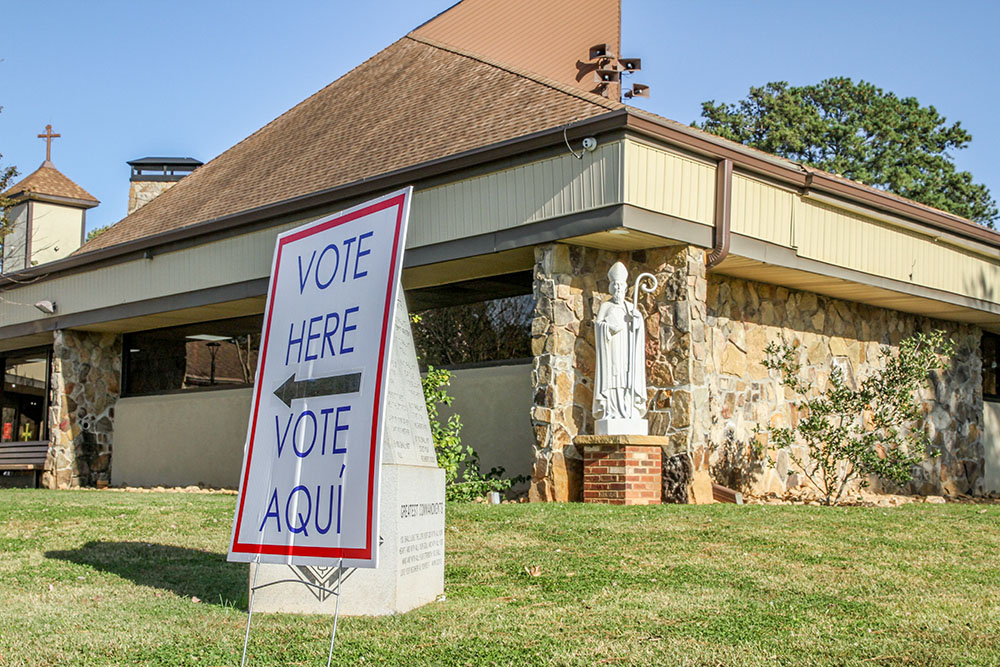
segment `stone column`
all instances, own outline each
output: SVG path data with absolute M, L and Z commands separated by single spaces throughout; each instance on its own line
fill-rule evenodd
M 110 481 L 114 408 L 120 393 L 122 346 L 121 336 L 108 333 L 61 330 L 54 335 L 49 416 L 51 446 L 41 484 L 48 488 L 70 488 L 95 485 L 100 481 Z
M 593 320 L 602 303 L 610 298 L 607 271 L 618 260 L 628 267 L 631 281 L 642 272 L 654 273 L 660 285 L 654 294 L 640 294 L 639 304 L 646 316 L 646 346 L 649 435 L 667 436 L 671 442 L 669 455 L 689 450 L 696 411 L 709 401 L 701 361 L 705 354 L 705 300 L 706 288 L 703 251 L 685 245 L 627 252 L 616 252 L 555 243 L 536 247 L 534 285 L 536 304 L 532 329 L 534 403 L 531 416 L 536 438 L 536 459 L 529 495 L 532 501 L 574 501 L 582 499 L 582 455 L 572 443 L 574 436 L 593 433 L 592 405 L 595 358 Z M 678 476 L 676 485 L 684 495 L 690 464 L 672 460 L 688 456 L 684 454 L 664 459 L 665 480 Z M 678 500 L 676 488 L 664 497 Z

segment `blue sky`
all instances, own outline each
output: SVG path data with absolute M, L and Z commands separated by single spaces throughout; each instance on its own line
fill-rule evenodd
M 6 84 L 0 96 L 0 151 L 3 165 L 15 164 L 25 176 L 44 160 L 44 142 L 36 137 L 49 122 L 63 137 L 53 142 L 53 163 L 103 203 L 88 213 L 88 228 L 114 222 L 125 215 L 128 186 L 127 160 L 148 156 L 191 156 L 206 162 L 449 5 L 453 0 L 371 0 L 367 3 L 303 0 L 281 3 L 252 0 L 161 3 L 122 1 L 81 2 L 77 0 L 33 3 L 29 11 L 8 16 L 9 27 L 0 43 L 0 77 Z M 1000 23 L 1000 3 L 988 1 L 848 1 L 820 3 L 785 0 L 686 2 L 623 0 L 623 56 L 642 57 L 644 70 L 632 80 L 652 85 L 652 98 L 636 105 L 688 124 L 699 117 L 702 100 L 737 102 L 752 86 L 779 79 L 801 85 L 840 75 L 871 81 L 884 89 L 934 105 L 950 121 L 961 121 L 974 137 L 970 148 L 953 155 L 959 164 L 1000 198 L 1000 167 L 996 155 L 1000 147 L 1000 50 L 995 32 Z

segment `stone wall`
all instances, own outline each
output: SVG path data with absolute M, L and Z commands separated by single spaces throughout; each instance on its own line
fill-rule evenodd
M 179 181 L 131 181 L 130 186 L 127 216 L 150 202 L 168 189 L 174 186 Z
M 804 372 L 813 387 L 825 388 L 831 367 L 840 367 L 851 383 L 860 381 L 881 363 L 882 346 L 891 348 L 915 332 L 942 329 L 957 345 L 948 366 L 935 372 L 921 395 L 926 428 L 940 457 L 928 459 L 906 491 L 925 494 L 983 493 L 984 474 L 983 407 L 978 328 L 713 274 L 706 279 L 703 250 L 682 245 L 627 253 L 556 244 L 537 246 L 534 282 L 536 304 L 532 329 L 532 423 L 535 439 L 535 461 L 529 495 L 532 500 L 581 500 L 582 455 L 573 444 L 574 436 L 594 433 L 591 413 L 595 356 L 593 318 L 609 295 L 607 271 L 616 260 L 628 266 L 630 287 L 640 272 L 654 273 L 661 284 L 653 295 L 642 294 L 639 300 L 647 325 L 646 350 L 649 433 L 670 437 L 670 453 L 663 459 L 664 499 L 680 499 L 693 471 L 709 470 L 716 482 L 744 491 L 781 493 L 806 483 L 793 469 L 788 452 L 772 451 L 776 467 L 764 466 L 755 450 L 754 426 L 790 425 L 798 419 L 791 397 L 762 363 L 769 342 L 798 343 Z M 669 454 L 684 451 L 683 460 Z
M 646 360 L 650 434 L 671 437 L 671 451 L 685 451 L 692 436 L 693 415 L 698 404 L 709 401 L 704 374 L 694 360 L 705 355 L 705 297 L 707 289 L 702 252 L 685 245 L 621 253 L 560 244 L 537 246 L 534 285 L 536 304 L 532 328 L 533 378 L 534 401 L 531 413 L 535 439 L 535 463 L 529 495 L 532 500 L 579 501 L 582 497 L 582 455 L 572 443 L 577 434 L 593 434 L 592 404 L 595 357 L 593 319 L 603 302 L 610 298 L 607 272 L 617 260 L 628 266 L 630 288 L 641 271 L 655 274 L 660 284 L 656 292 L 639 296 L 640 309 L 647 315 Z M 673 468 L 677 465 L 665 460 L 664 465 Z
M 780 493 L 806 483 L 790 464 L 788 452 L 772 451 L 776 468 L 759 465 L 750 448 L 754 424 L 787 426 L 799 418 L 774 373 L 762 366 L 766 346 L 772 342 L 798 343 L 803 372 L 814 388 L 825 388 L 831 367 L 840 367 L 851 384 L 859 381 L 881 364 L 881 346 L 895 347 L 900 340 L 919 331 L 942 329 L 957 344 L 950 365 L 933 373 L 930 382 L 921 393 L 926 428 L 940 457 L 927 460 L 907 491 L 925 494 L 982 493 L 984 462 L 982 434 L 983 407 L 979 345 L 981 331 L 976 327 L 931 319 L 714 274 L 708 280 L 706 320 L 708 331 L 705 371 L 708 391 L 708 409 L 698 411 L 693 449 L 697 466 L 708 466 L 718 482 L 752 491 Z
M 121 337 L 114 334 L 63 330 L 54 333 L 49 416 L 51 446 L 42 482 L 46 488 L 68 488 L 94 485 L 99 481 L 110 481 L 114 408 L 120 393 L 121 364 L 122 352 Z

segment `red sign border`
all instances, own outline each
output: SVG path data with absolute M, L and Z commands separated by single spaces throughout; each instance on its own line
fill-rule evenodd
M 384 372 L 385 354 L 396 271 L 400 238 L 406 201 L 406 192 L 396 196 L 344 214 L 298 232 L 279 239 L 271 285 L 258 378 L 262 378 L 267 353 L 277 280 L 284 245 L 357 219 L 393 207 L 398 206 L 383 314 L 383 326 L 380 343 L 374 398 L 368 481 L 366 544 L 365 548 L 325 547 L 246 543 L 238 541 L 242 523 L 246 489 L 248 483 L 263 382 L 258 383 L 244 473 L 240 493 L 240 504 L 230 552 L 234 553 L 294 556 L 318 558 L 371 560 L 374 546 L 372 538 L 374 514 L 373 509 L 375 472 L 378 462 L 376 458 L 381 412 L 381 391 Z

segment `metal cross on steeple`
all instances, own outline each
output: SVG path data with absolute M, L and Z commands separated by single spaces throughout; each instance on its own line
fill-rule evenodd
M 46 133 L 37 135 L 37 137 L 46 139 L 46 161 L 50 161 L 51 157 L 51 143 L 52 139 L 61 137 L 61 134 L 53 134 L 51 123 L 46 126 Z

